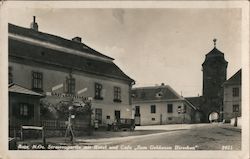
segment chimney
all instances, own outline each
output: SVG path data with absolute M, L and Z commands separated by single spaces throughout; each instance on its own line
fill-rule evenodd
M 73 41 L 81 43 L 81 37 L 76 37 L 72 38 L 72 42 Z
M 36 31 L 38 31 L 38 24 L 36 22 L 36 18 L 37 17 L 33 16 L 33 22 L 31 23 L 30 28 Z

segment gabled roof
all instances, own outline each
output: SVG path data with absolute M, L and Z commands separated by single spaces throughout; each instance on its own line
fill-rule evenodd
M 174 91 L 170 86 L 166 85 L 162 86 L 157 86 L 145 87 L 141 87 L 133 88 L 132 91 L 133 102 L 148 101 L 163 100 L 182 100 L 183 98 Z
M 242 69 L 241 69 L 238 71 L 231 77 L 226 81 L 225 81 L 223 85 L 239 84 L 241 84 L 241 78 L 242 74 L 241 76 Z
M 10 60 L 17 60 L 28 63 L 28 62 L 33 63 L 40 63 L 46 65 L 51 65 L 59 67 L 69 68 L 70 69 L 82 71 L 88 73 L 123 80 L 130 82 L 130 83 L 135 81 L 125 74 L 117 65 L 112 62 L 113 59 L 109 57 L 99 53 L 82 43 L 76 42 L 69 40 L 56 36 L 40 32 L 30 29 L 24 28 L 10 24 L 9 25 L 9 32 L 15 34 L 34 39 L 42 41 L 46 41 L 46 43 L 52 43 L 57 45 L 79 51 L 82 54 L 91 54 L 91 58 L 88 58 L 88 56 L 83 56 L 76 54 L 71 53 L 61 50 L 43 46 L 41 45 L 36 45 L 31 42 L 27 42 L 17 39 L 9 38 L 9 56 Z M 98 57 L 103 58 L 109 60 L 99 60 Z
M 203 97 L 201 96 L 197 97 L 185 97 L 185 99 L 189 102 L 195 107 L 198 109 L 200 109 L 201 106 L 203 101 Z
M 10 93 L 16 93 L 30 95 L 36 96 L 40 96 L 42 97 L 43 95 L 39 93 L 33 91 L 29 89 L 23 87 L 19 85 L 13 83 L 9 85 L 8 90 Z
M 114 59 L 105 55 L 104 55 L 97 51 L 91 48 L 85 44 L 83 43 L 77 42 L 70 40 L 54 35 L 42 32 L 27 28 L 22 27 L 12 24 L 9 23 L 8 28 L 9 26 L 9 33 L 16 34 L 14 35 L 19 35 L 30 38 L 45 42 L 54 44 L 56 45 L 65 47 L 80 51 L 86 54 L 90 54 L 101 57 L 106 58 L 111 60 L 115 60 Z

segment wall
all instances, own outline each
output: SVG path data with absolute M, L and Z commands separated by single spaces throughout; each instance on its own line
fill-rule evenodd
M 41 126 L 40 125 L 40 112 L 39 97 L 29 96 L 31 95 L 16 94 L 10 93 L 9 102 L 9 135 L 11 136 L 15 136 L 13 132 L 18 133 L 20 130 L 20 126 L 25 125 Z M 24 119 L 20 117 L 16 117 L 16 116 L 14 113 L 15 110 L 14 107 L 19 107 L 20 102 L 21 103 L 33 104 L 34 106 L 34 115 L 32 118 Z
M 171 102 L 155 102 L 133 103 L 132 108 L 133 106 L 133 110 L 135 110 L 135 106 L 140 106 L 140 112 L 141 116 L 140 117 L 141 125 L 153 125 L 166 124 L 170 124 L 183 123 L 183 122 L 187 123 L 191 123 L 191 114 L 193 113 L 191 108 L 188 106 L 187 105 L 187 110 L 185 114 L 180 113 L 179 115 L 178 112 L 178 106 L 181 106 L 183 109 L 184 103 L 183 101 L 173 101 Z M 167 110 L 167 105 L 169 104 L 173 104 L 173 113 L 168 113 Z M 151 113 L 151 105 L 156 105 L 156 113 Z M 153 122 L 152 118 L 156 118 L 155 119 Z M 172 118 L 172 120 L 168 119 L 171 118 Z M 161 119 L 162 117 L 162 121 L 161 123 Z
M 227 120 L 228 120 L 235 117 L 235 115 L 240 116 L 241 116 L 241 85 L 228 85 L 224 86 L 224 99 L 223 106 L 224 112 L 224 116 L 223 118 Z M 237 88 L 235 87 L 239 88 L 239 97 L 233 97 L 233 88 Z M 234 114 L 236 113 L 233 112 L 233 105 L 236 105 L 234 104 L 239 104 L 239 113 Z
M 129 97 L 130 99 L 129 93 L 130 87 L 128 83 L 124 81 L 112 78 L 103 77 L 103 76 L 92 75 L 77 71 L 72 70 L 72 75 L 76 82 L 76 92 L 85 88 L 87 88 L 87 91 L 79 95 L 86 97 L 90 97 L 94 97 L 95 82 L 102 84 L 103 88 L 103 100 L 96 100 L 93 98 L 92 105 L 92 109 L 98 108 L 102 108 L 102 120 L 104 125 L 106 122 L 106 116 L 110 114 L 111 120 L 114 120 L 114 110 L 121 110 L 121 118 L 131 118 L 132 116 L 131 106 L 129 103 Z M 50 66 L 46 66 L 34 63 L 29 64 L 22 64 L 15 61 L 9 62 L 9 66 L 12 66 L 13 82 L 29 89 L 31 89 L 32 84 L 31 71 L 43 72 L 43 89 L 44 93 L 51 92 L 51 88 L 57 85 L 64 83 L 69 75 L 70 70 L 63 68 L 57 68 Z M 113 86 L 121 87 L 121 98 L 122 102 L 118 103 L 113 101 L 114 97 Z M 62 93 L 65 91 L 61 88 L 54 92 Z

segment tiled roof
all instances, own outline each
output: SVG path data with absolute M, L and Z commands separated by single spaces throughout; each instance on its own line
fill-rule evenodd
M 107 56 L 102 54 L 86 45 L 87 44 L 77 42 L 70 40 L 54 35 L 45 33 L 31 29 L 18 26 L 14 25 L 9 23 L 9 33 L 13 33 L 14 34 L 23 36 L 38 40 L 50 43 L 57 45 L 62 46 L 76 50 L 81 51 L 86 54 L 90 54 L 105 58 L 113 60 L 113 58 Z
M 8 91 L 12 93 L 16 93 L 29 95 L 38 96 L 44 96 L 42 94 L 38 93 L 23 87 L 13 83 L 9 85 Z
M 195 107 L 199 109 L 201 106 L 203 101 L 203 97 L 201 96 L 197 97 L 185 97 L 185 99 L 189 102 Z
M 173 100 L 184 99 L 174 91 L 170 86 L 164 85 L 165 86 L 161 86 L 143 87 L 133 88 L 132 91 L 133 102 L 144 101 L 161 100 Z
M 237 84 L 241 84 L 241 78 L 242 74 L 241 76 L 242 69 L 241 69 L 238 71 L 231 77 L 225 82 L 224 81 L 224 85 Z
M 46 65 L 50 65 L 72 69 L 82 71 L 93 74 L 103 76 L 119 79 L 131 82 L 135 81 L 128 76 L 116 65 L 111 61 L 113 60 L 108 61 L 104 61 L 73 54 L 58 50 L 37 45 L 36 45 L 11 38 L 9 38 L 9 54 L 10 60 L 14 59 L 17 60 L 22 60 L 22 62 L 32 62 L 41 63 Z M 39 32 L 29 29 L 18 27 L 13 25 L 9 25 L 10 32 L 17 34 L 21 34 L 25 36 L 29 36 L 29 37 L 42 40 L 46 40 L 48 42 L 54 43 L 58 45 L 62 45 L 62 46 L 80 50 L 83 54 L 87 51 L 91 51 L 86 53 L 92 54 L 91 49 L 82 47 L 85 44 L 75 42 L 61 38 L 56 36 L 43 33 Z M 97 56 L 106 56 L 98 53 L 94 51 Z M 81 45 L 81 47 L 78 48 L 78 45 Z

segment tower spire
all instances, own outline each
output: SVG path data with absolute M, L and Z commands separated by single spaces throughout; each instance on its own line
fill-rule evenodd
M 214 45 L 215 49 L 216 47 L 216 43 L 217 39 L 215 38 L 213 39 Z

